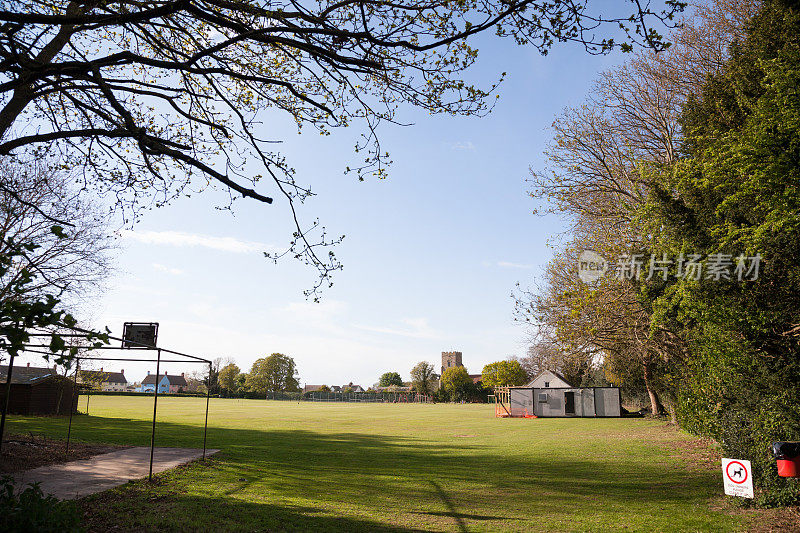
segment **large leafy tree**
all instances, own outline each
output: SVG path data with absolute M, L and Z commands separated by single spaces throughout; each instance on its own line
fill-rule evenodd
M 436 383 L 438 376 L 435 372 L 434 366 L 428 362 L 422 361 L 413 367 L 410 372 L 413 389 L 421 394 L 432 394 L 436 387 Z
M 403 382 L 401 376 L 396 372 L 387 372 L 382 374 L 379 380 L 379 386 L 383 387 L 396 386 L 403 386 Z
M 220 369 L 218 378 L 220 387 L 229 394 L 237 392 L 238 388 L 237 383 L 237 379 L 240 374 L 240 369 L 235 363 L 229 363 Z
M 462 73 L 474 62 L 478 52 L 467 44 L 468 37 L 490 30 L 546 52 L 556 41 L 578 41 L 595 53 L 639 43 L 659 50 L 666 46 L 653 25 L 669 21 L 684 6 L 680 1 L 666 0 L 661 11 L 635 0 L 617 13 L 602 15 L 592 2 L 520 0 L 488 0 L 480 3 L 457 0 L 404 0 L 397 2 L 358 0 L 300 2 L 296 0 L 157 0 L 85 1 L 10 0 L 0 10 L 0 155 L 58 153 L 64 165 L 82 169 L 86 185 L 111 194 L 124 205 L 161 205 L 182 192 L 195 176 L 196 187 L 215 182 L 235 196 L 272 204 L 274 195 L 288 201 L 295 231 L 289 252 L 319 268 L 321 285 L 339 265 L 334 256 L 319 253 L 319 246 L 336 242 L 321 235 L 311 241 L 294 208 L 311 194 L 311 188 L 296 181 L 291 166 L 276 149 L 275 133 L 264 126 L 284 113 L 301 128 L 307 125 L 326 135 L 333 129 L 360 122 L 365 131 L 355 148 L 360 161 L 349 168 L 360 177 L 371 174 L 383 176 L 389 159 L 376 134 L 380 122 L 397 122 L 396 109 L 405 102 L 434 113 L 479 115 L 488 111 L 496 82 L 477 87 L 464 82 Z M 272 186 L 257 184 L 264 176 Z
M 459 401 L 468 399 L 469 396 L 473 389 L 473 382 L 464 366 L 457 366 L 448 368 L 444 371 L 441 377 L 441 387 L 448 394 L 450 401 Z
M 483 367 L 481 377 L 481 381 L 484 387 L 491 389 L 502 386 L 516 386 L 523 385 L 529 381 L 527 373 L 522 367 L 519 361 L 515 360 L 510 360 L 506 361 L 500 361 L 488 364 Z
M 274 353 L 267 357 L 258 359 L 254 362 L 246 380 L 246 386 L 249 391 L 262 393 L 284 391 L 296 392 L 300 389 L 295 361 L 291 357 L 278 353 Z
M 218 357 L 213 360 L 205 374 L 203 379 L 203 383 L 211 394 L 218 394 L 220 390 L 220 380 L 219 382 L 220 369 L 223 363 L 223 357 Z

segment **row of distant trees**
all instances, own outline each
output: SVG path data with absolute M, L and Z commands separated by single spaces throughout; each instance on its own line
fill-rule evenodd
M 224 365 L 218 364 L 216 372 L 216 383 L 212 384 L 212 392 L 228 397 L 255 396 L 263 396 L 271 392 L 300 392 L 296 363 L 292 357 L 279 353 L 272 353 L 271 355 L 258 359 L 253 363 L 249 372 L 242 372 L 239 366 L 229 360 Z
M 418 393 L 432 396 L 435 401 L 485 401 L 497 386 L 526 384 L 533 376 L 532 370 L 539 371 L 529 357 L 494 362 L 484 366 L 479 383 L 475 383 L 464 366 L 448 368 L 441 377 L 436 373 L 433 365 L 425 361 L 420 362 L 411 369 L 411 389 Z M 254 362 L 249 372 L 242 372 L 239 366 L 231 360 L 215 359 L 210 376 L 206 377 L 203 386 L 210 386 L 212 393 L 228 397 L 259 397 L 275 392 L 300 392 L 296 363 L 293 358 L 279 353 L 274 353 Z M 405 383 L 398 372 L 390 371 L 381 375 L 378 384 L 381 388 L 403 387 Z M 199 381 L 194 378 L 189 380 L 190 384 Z
M 479 381 L 475 382 L 465 366 L 450 367 L 440 376 L 436 373 L 433 364 L 423 361 L 411 368 L 411 387 L 416 392 L 432 396 L 435 401 L 446 402 L 457 402 L 461 401 L 474 402 L 486 401 L 488 396 L 499 386 L 518 386 L 526 384 L 542 371 L 548 369 L 549 365 L 557 362 L 548 358 L 542 358 L 538 350 L 532 348 L 525 357 L 497 361 L 484 366 Z M 402 386 L 403 382 L 398 372 L 386 372 L 381 377 L 379 383 L 380 387 Z M 604 385 L 608 384 L 600 374 L 587 385 Z
M 431 396 L 437 401 L 485 401 L 496 387 L 509 385 L 513 386 L 525 384 L 543 369 L 536 364 L 538 360 L 529 354 L 526 358 L 499 361 L 484 365 L 480 381 L 475 383 L 464 366 L 448 368 L 441 377 L 436 373 L 433 365 L 425 361 L 420 362 L 411 369 L 411 389 L 418 393 Z M 299 392 L 300 388 L 296 364 L 293 358 L 280 353 L 274 353 L 267 357 L 256 359 L 249 372 L 243 372 L 233 359 L 218 358 L 213 362 L 210 373 L 194 373 L 187 376 L 187 392 L 204 392 L 210 389 L 212 394 L 218 394 L 225 397 L 262 397 L 273 392 Z M 381 375 L 378 382 L 379 387 L 392 389 L 406 386 L 399 372 L 391 371 Z M 324 384 L 321 391 L 331 391 Z

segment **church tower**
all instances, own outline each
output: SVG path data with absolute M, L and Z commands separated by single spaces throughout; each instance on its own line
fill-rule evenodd
M 442 352 L 442 361 L 441 374 L 443 374 L 446 369 L 452 367 L 463 366 L 462 359 L 462 352 L 456 351 L 451 352 Z

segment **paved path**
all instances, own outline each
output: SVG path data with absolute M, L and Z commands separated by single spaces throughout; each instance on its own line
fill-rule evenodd
M 17 486 L 21 487 L 29 483 L 38 482 L 44 494 L 51 494 L 60 499 L 73 499 L 110 489 L 128 482 L 129 480 L 148 477 L 150 447 L 134 447 L 94 456 L 87 459 L 77 460 L 66 463 L 41 467 L 23 472 L 13 474 Z M 186 448 L 155 448 L 154 452 L 153 473 L 161 472 L 202 457 L 202 449 Z M 206 456 L 216 453 L 220 450 L 206 450 Z

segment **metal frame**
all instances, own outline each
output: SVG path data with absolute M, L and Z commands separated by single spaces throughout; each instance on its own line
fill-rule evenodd
M 74 378 L 75 392 L 74 397 L 77 405 L 77 378 L 81 360 L 96 360 L 142 362 L 156 362 L 156 383 L 153 394 L 153 415 L 151 435 L 149 475 L 147 480 L 152 481 L 153 459 L 154 454 L 157 411 L 158 389 L 158 379 L 161 362 L 202 363 L 209 365 L 209 377 L 212 370 L 212 361 L 196 356 L 180 352 L 108 335 L 108 339 L 119 341 L 128 344 L 137 344 L 139 350 L 157 350 L 157 359 L 102 357 L 75 357 L 76 365 Z M 3 407 L 0 422 L 0 451 L 2 447 L 2 439 L 9 402 L 14 357 L 12 353 L 9 362 L 9 368 L 6 385 L 6 396 Z M 205 418 L 203 437 L 203 451 L 202 460 L 206 459 L 206 450 L 209 406 L 210 400 L 210 388 L 207 386 Z M 50 349 L 48 344 L 26 344 L 24 350 L 25 352 L 36 353 L 46 355 L 55 355 L 50 350 L 44 351 L 40 349 Z M 70 327 L 71 330 L 80 332 L 83 334 L 61 334 L 60 337 L 71 338 L 85 338 L 87 334 L 96 333 L 77 327 Z M 78 407 L 70 405 L 70 411 L 67 436 L 66 454 L 69 450 L 73 413 Z M 127 350 L 131 349 L 121 346 L 103 346 L 91 348 L 91 351 L 98 350 Z M 161 359 L 162 352 L 189 359 Z M 50 337 L 52 333 L 31 333 L 28 337 Z

